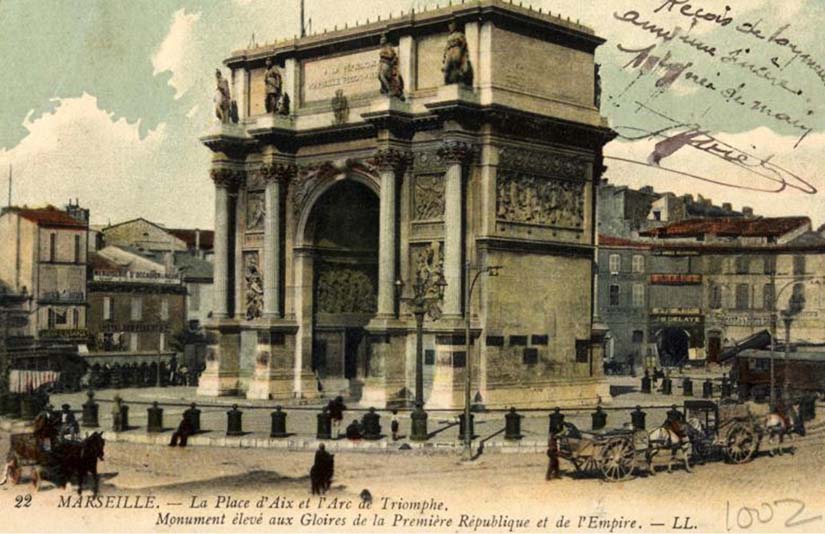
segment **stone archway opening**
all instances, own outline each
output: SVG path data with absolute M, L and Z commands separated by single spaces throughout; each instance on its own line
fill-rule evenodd
M 375 192 L 362 183 L 352 180 L 341 180 L 330 187 L 317 199 L 309 215 L 304 236 L 305 245 L 313 254 L 311 326 L 312 336 L 311 358 L 313 371 L 318 377 L 327 396 L 342 395 L 356 395 L 367 365 L 368 338 L 365 328 L 376 313 L 377 298 L 379 224 L 379 200 Z

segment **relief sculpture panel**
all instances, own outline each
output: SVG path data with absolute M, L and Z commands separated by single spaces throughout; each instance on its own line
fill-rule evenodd
M 246 213 L 246 230 L 252 232 L 264 230 L 265 210 L 265 201 L 263 193 L 257 192 L 247 194 Z
M 496 202 L 497 219 L 504 221 L 556 227 L 581 228 L 584 221 L 584 183 L 562 180 L 554 180 L 544 177 L 503 170 L 498 172 Z
M 363 271 L 345 267 L 327 265 L 323 267 L 316 285 L 316 296 L 317 312 L 322 313 L 374 313 L 377 309 L 376 289 L 372 279 Z
M 413 218 L 416 221 L 435 220 L 443 220 L 444 210 L 444 183 L 443 176 L 439 175 L 420 175 L 415 178 L 414 184 L 413 203 Z
M 584 224 L 585 199 L 584 192 L 588 174 L 588 162 L 582 158 L 571 155 L 506 146 L 499 148 L 499 166 L 496 183 L 496 218 L 502 221 L 551 227 L 582 228 Z
M 259 255 L 257 251 L 252 252 L 245 252 L 243 257 L 244 261 L 244 280 L 245 284 L 246 320 L 252 320 L 261 317 L 263 304 L 263 284 L 262 275 L 259 266 Z

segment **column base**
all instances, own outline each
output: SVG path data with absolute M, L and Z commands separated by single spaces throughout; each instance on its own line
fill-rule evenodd
M 238 394 L 238 374 L 230 373 L 221 374 L 217 369 L 210 370 L 208 366 L 199 379 L 197 391 L 198 396 L 214 397 L 225 396 L 233 396 Z
M 410 400 L 405 397 L 406 389 L 403 382 L 397 382 L 389 383 L 382 379 L 378 378 L 370 378 L 365 381 L 363 387 L 359 404 L 363 407 L 388 408 L 396 408 L 406 406 Z
M 288 400 L 293 398 L 293 391 L 294 381 L 292 375 L 287 375 L 265 374 L 256 372 L 256 374 L 250 382 L 246 395 L 246 399 L 273 400 Z

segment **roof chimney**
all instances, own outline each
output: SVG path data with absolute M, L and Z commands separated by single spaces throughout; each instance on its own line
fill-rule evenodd
M 728 202 L 722 204 L 722 208 L 727 211 L 733 211 L 732 208 L 732 204 Z
M 745 217 L 753 217 L 754 213 L 753 212 L 753 208 L 749 206 L 743 206 L 742 208 L 742 212 Z

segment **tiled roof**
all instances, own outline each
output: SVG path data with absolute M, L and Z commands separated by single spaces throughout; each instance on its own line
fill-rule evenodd
M 33 222 L 43 227 L 58 228 L 66 228 L 87 229 L 86 224 L 70 216 L 67 212 L 50 205 L 44 208 L 25 208 L 13 207 L 3 211 L 8 212 L 16 213 L 23 218 Z
M 124 271 L 123 267 L 96 252 L 89 252 L 88 265 L 91 271 L 105 271 L 109 272 L 118 271 Z
M 802 226 L 810 223 L 810 219 L 806 217 L 778 217 L 772 218 L 742 219 L 738 218 L 693 219 L 677 222 L 666 226 L 643 231 L 640 235 L 644 236 L 664 238 L 681 237 L 698 237 L 708 234 L 733 237 L 779 237 Z
M 214 235 L 214 231 L 210 230 L 178 229 L 167 229 L 165 230 L 186 243 L 188 248 L 194 249 L 196 244 L 196 232 L 200 232 L 200 250 L 213 250 Z

